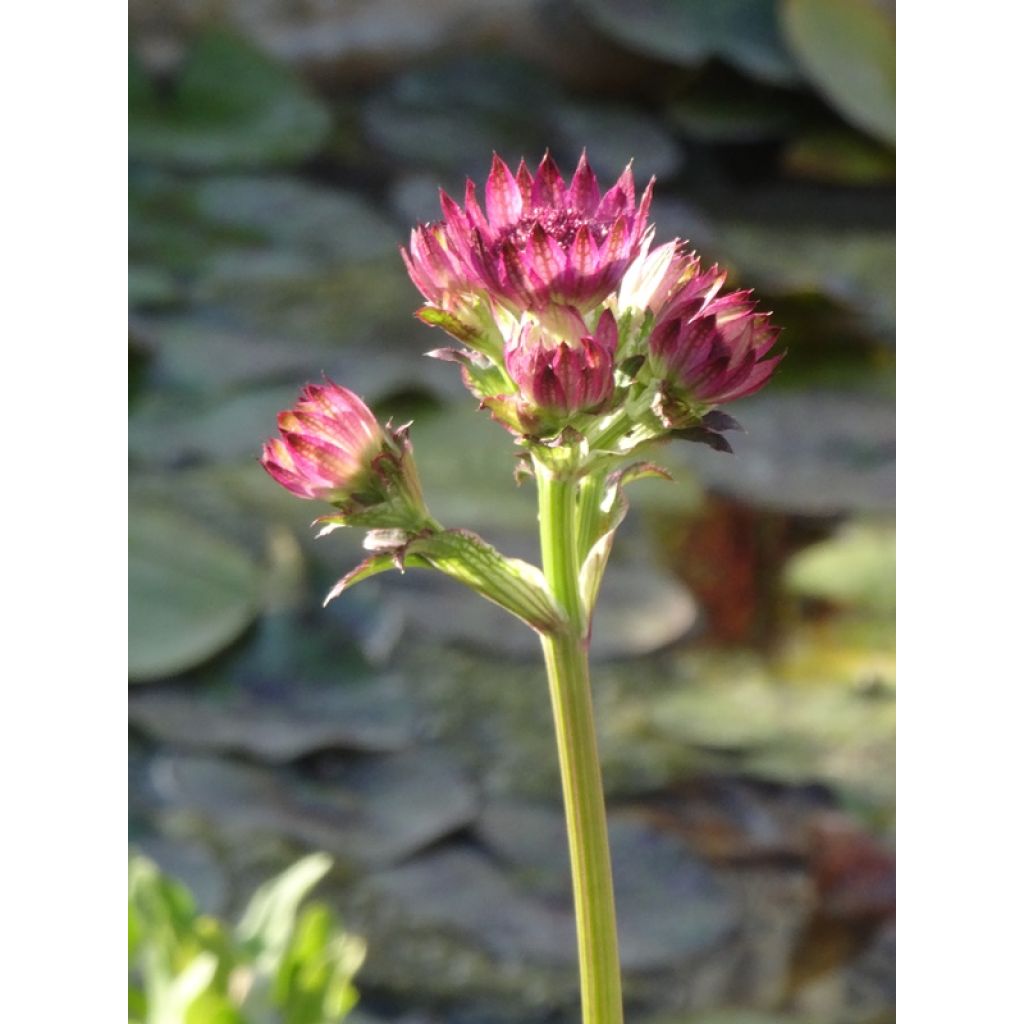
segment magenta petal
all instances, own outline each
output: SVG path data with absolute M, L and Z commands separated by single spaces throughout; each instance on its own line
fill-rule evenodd
M 533 182 L 531 201 L 533 208 L 541 208 L 562 209 L 565 204 L 565 188 L 563 180 L 555 162 L 548 151 L 544 156 L 539 166 Z
M 601 315 L 594 336 L 594 340 L 610 355 L 614 354 L 618 345 L 618 330 L 615 318 L 611 311 L 606 309 Z
M 531 235 L 527 251 L 529 255 L 531 268 L 544 286 L 548 285 L 564 272 L 566 260 L 566 254 L 554 240 L 548 236 L 541 225 L 537 223 Z
M 523 201 L 518 184 L 503 160 L 495 153 L 486 188 L 486 203 L 488 218 L 493 228 L 502 228 L 514 224 L 519 218 L 523 208 Z
M 311 499 L 315 496 L 304 479 L 296 473 L 269 459 L 264 455 L 261 463 L 268 474 L 278 483 L 294 494 L 305 499 Z
M 588 216 L 594 215 L 600 203 L 601 195 L 597 179 L 588 162 L 585 150 L 580 159 L 571 183 L 568 199 L 569 205 L 574 209 Z
M 586 277 L 595 273 L 600 265 L 600 248 L 589 226 L 584 224 L 577 232 L 570 251 L 572 268 L 581 276 Z
M 519 187 L 524 206 L 524 208 L 530 205 L 533 188 L 533 178 L 526 164 L 525 159 L 521 159 L 516 174 L 516 181 Z
M 467 178 L 465 191 L 464 206 L 466 217 L 472 228 L 479 232 L 490 242 L 491 232 L 476 197 L 476 184 Z

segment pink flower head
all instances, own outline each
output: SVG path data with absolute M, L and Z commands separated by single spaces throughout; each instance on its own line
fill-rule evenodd
M 506 368 L 520 390 L 520 403 L 549 416 L 564 418 L 586 411 L 596 411 L 610 399 L 614 390 L 614 359 L 618 341 L 617 325 L 610 311 L 604 311 L 595 330 L 591 334 L 579 313 L 570 307 L 551 307 L 539 320 L 527 319 L 506 351 Z
M 566 184 L 550 154 L 545 155 L 533 176 L 522 161 L 515 175 L 496 153 L 485 189 L 486 217 L 477 202 L 475 183 L 467 181 L 463 208 L 442 191 L 441 202 L 444 220 L 415 228 L 403 256 L 414 284 L 431 304 L 447 309 L 466 293 L 489 295 L 516 313 L 544 308 L 551 301 L 572 305 L 585 312 L 597 306 L 617 289 L 629 265 L 640 252 L 645 235 L 653 183 L 652 178 L 637 205 L 631 167 L 626 168 L 614 186 L 602 195 L 584 152 L 571 182 Z
M 697 268 L 675 296 L 669 298 L 658 317 L 648 341 L 650 373 L 663 381 L 663 393 L 671 396 L 688 414 L 752 394 L 766 383 L 783 355 L 768 357 L 779 333 L 769 320 L 769 314 L 757 311 L 748 290 L 716 296 L 724 279 L 715 269 L 703 275 Z M 674 419 L 668 404 L 662 407 L 663 419 Z
M 299 497 L 338 503 L 364 488 L 371 473 L 373 462 L 385 447 L 386 438 L 374 415 L 358 396 L 328 380 L 324 385 L 306 385 L 295 407 L 278 415 L 278 426 L 282 436 L 265 442 L 261 462 L 268 473 L 280 484 Z

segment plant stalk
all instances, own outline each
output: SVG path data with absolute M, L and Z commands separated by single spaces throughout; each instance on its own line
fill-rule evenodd
M 538 463 L 536 467 L 543 569 L 552 593 L 568 614 L 569 628 L 542 637 L 554 716 L 570 852 L 580 970 L 583 1024 L 623 1024 L 623 1010 L 611 862 L 602 782 L 590 688 L 586 612 L 582 605 L 578 582 L 579 562 L 576 497 L 577 483 L 574 475 L 563 476 Z

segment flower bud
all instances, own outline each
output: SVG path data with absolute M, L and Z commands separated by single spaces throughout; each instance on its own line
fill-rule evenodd
M 422 495 L 411 449 L 405 430 L 382 427 L 360 397 L 328 380 L 322 385 L 306 385 L 294 408 L 278 414 L 279 438 L 270 439 L 264 445 L 261 463 L 270 476 L 298 497 L 326 501 L 339 509 L 345 523 L 416 530 L 429 519 Z
M 666 426 L 679 427 L 693 422 L 713 406 L 752 394 L 765 384 L 782 356 L 766 358 L 778 335 L 778 330 L 770 324 L 768 314 L 756 310 L 748 292 L 734 292 L 708 300 L 707 295 L 694 295 L 683 303 L 671 298 L 653 329 L 648 342 L 649 371 L 662 385 L 659 414 Z M 716 281 L 713 286 L 716 292 L 721 283 Z
M 566 307 L 551 307 L 540 320 L 526 319 L 506 351 L 506 366 L 520 393 L 520 405 L 547 418 L 565 419 L 581 412 L 595 412 L 608 402 L 614 391 L 614 356 L 618 341 L 617 329 L 612 313 L 605 311 L 592 335 L 577 310 Z

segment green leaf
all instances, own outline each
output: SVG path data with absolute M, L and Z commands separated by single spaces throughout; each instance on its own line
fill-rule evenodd
M 837 109 L 856 126 L 887 142 L 894 142 L 896 134 L 895 26 L 891 17 L 871 0 L 785 0 L 782 10 L 783 25 L 787 40 L 806 74 Z
M 328 872 L 334 862 L 325 854 L 312 854 L 297 862 L 280 875 L 261 886 L 253 896 L 236 928 L 236 937 L 250 952 L 258 969 L 265 971 L 276 970 L 286 950 L 294 929 L 299 905 Z
M 189 169 L 212 169 L 289 164 L 306 159 L 320 148 L 330 128 L 330 117 L 325 107 L 289 71 L 243 41 L 221 32 L 202 35 L 190 53 L 169 97 L 158 96 L 135 63 L 129 65 L 129 155 L 134 159 Z
M 136 682 L 167 677 L 201 663 L 234 641 L 257 615 L 260 603 L 261 572 L 245 550 L 172 509 L 134 501 L 129 512 L 129 677 Z
M 616 41 L 645 53 L 688 67 L 717 56 L 756 78 L 775 83 L 792 83 L 799 75 L 781 38 L 773 0 L 645 0 L 584 0 L 584 9 L 592 14 L 594 21 Z
M 834 537 L 801 551 L 790 561 L 786 571 L 786 585 L 795 593 L 890 616 L 896 610 L 896 536 L 894 527 L 878 525 L 851 524 Z

